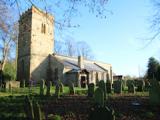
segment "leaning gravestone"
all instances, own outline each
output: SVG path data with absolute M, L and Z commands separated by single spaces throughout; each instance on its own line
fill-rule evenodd
M 102 89 L 98 87 L 95 91 L 94 96 L 95 104 L 96 105 L 92 107 L 89 113 L 89 115 L 88 120 L 115 120 L 115 115 L 114 110 L 110 109 L 105 105 L 104 98 L 104 94 Z

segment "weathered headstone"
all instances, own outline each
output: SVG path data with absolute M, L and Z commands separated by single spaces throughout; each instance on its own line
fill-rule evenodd
M 151 86 L 149 90 L 149 97 L 151 105 L 160 105 L 160 82 L 154 79 L 152 80 L 151 81 Z
M 44 93 L 45 85 L 45 81 L 42 79 L 40 82 L 40 95 L 42 95 L 43 97 Z
M 60 88 L 60 92 L 63 93 L 63 87 L 64 89 L 62 82 L 59 83 Z
M 126 85 L 126 80 L 123 80 L 122 78 L 122 90 L 125 91 Z
M 34 117 L 35 119 L 33 120 L 42 120 L 42 114 L 40 106 L 37 101 L 36 103 L 35 101 L 34 106 Z
M 70 94 L 74 95 L 75 94 L 74 83 L 70 83 L 69 86 L 69 88 Z
M 25 99 L 25 108 L 26 116 L 28 120 L 34 120 L 34 112 L 32 100 L 28 97 L 30 96 L 26 96 Z
M 145 84 L 143 80 L 139 80 L 138 82 L 137 80 L 137 91 L 139 92 L 143 92 L 144 90 Z
M 9 85 L 9 92 L 12 92 L 12 87 L 10 82 Z
M 122 92 L 122 81 L 120 80 L 116 80 L 118 81 L 114 81 L 114 86 L 113 84 L 114 88 L 114 93 L 121 94 Z
M 47 88 L 46 95 L 49 96 L 50 96 L 50 95 L 51 83 L 52 85 L 51 81 L 47 81 Z
M 56 98 L 59 98 L 60 94 L 60 88 L 59 84 L 56 84 L 55 90 L 55 94 Z
M 94 95 L 94 83 L 90 83 L 88 86 L 88 97 L 93 97 Z
M 147 80 L 145 80 L 145 91 L 149 91 L 150 86 L 150 82 Z
M 23 79 L 22 81 L 21 79 L 20 86 L 20 87 L 25 88 L 25 79 Z
M 101 106 L 104 106 L 104 93 L 102 89 L 101 88 L 97 88 L 95 91 L 94 96 L 95 103 Z
M 107 93 L 111 93 L 112 89 L 112 85 L 110 81 L 108 80 L 106 83 L 106 89 Z
M 133 83 L 129 83 L 131 84 L 128 84 L 128 93 L 135 93 L 135 87 Z
M 106 100 L 106 93 L 107 95 L 106 89 L 106 85 L 104 81 L 105 80 L 101 80 L 100 82 L 99 80 L 98 87 L 102 89 L 104 94 L 104 100 Z

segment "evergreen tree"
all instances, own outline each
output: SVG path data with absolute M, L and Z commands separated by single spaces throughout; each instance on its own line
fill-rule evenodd
M 158 70 L 159 64 L 159 63 L 154 57 L 150 57 L 148 63 L 147 76 L 148 79 L 150 80 L 154 78 L 157 78 L 157 69 L 159 72 L 160 70 Z

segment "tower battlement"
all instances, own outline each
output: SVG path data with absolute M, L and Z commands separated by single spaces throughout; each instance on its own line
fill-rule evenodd
M 44 11 L 40 9 L 33 5 L 34 6 L 30 6 L 32 7 L 30 8 L 23 13 L 21 14 L 20 19 L 21 20 L 22 20 L 26 17 L 32 14 L 32 13 L 36 13 L 42 16 L 48 17 L 46 18 L 49 19 L 52 23 L 54 20 L 53 15 L 49 13 L 46 11 Z

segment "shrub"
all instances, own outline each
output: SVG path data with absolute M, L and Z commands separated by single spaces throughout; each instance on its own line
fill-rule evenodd
M 16 66 L 15 62 L 17 61 L 7 61 L 6 65 L 5 66 L 3 71 L 4 79 L 7 80 L 15 80 L 16 78 Z

